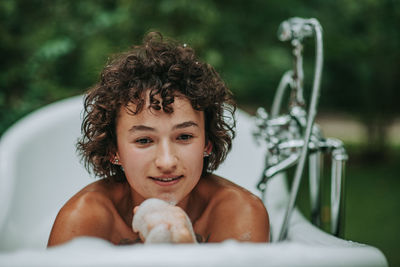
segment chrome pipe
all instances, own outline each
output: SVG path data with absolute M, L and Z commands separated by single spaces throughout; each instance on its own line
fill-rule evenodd
M 285 90 L 289 84 L 290 87 L 294 86 L 293 85 L 293 72 L 294 71 L 290 70 L 286 72 L 285 72 L 281 79 L 274 97 L 271 110 L 271 117 L 274 118 L 278 116 L 281 108 L 282 101 L 284 94 Z
M 310 154 L 309 157 L 309 186 L 310 196 L 311 218 L 311 222 L 315 225 L 319 227 L 321 226 L 321 181 L 322 167 L 323 161 L 321 161 L 322 154 L 320 150 Z
M 347 154 L 343 148 L 340 148 L 333 150 L 332 155 L 331 183 L 331 230 L 330 228 L 332 234 L 339 237 L 344 237 L 344 232 L 345 196 L 345 163 L 348 158 Z
M 294 76 L 293 81 L 294 79 L 294 84 L 293 88 L 290 102 L 290 106 L 304 106 L 305 104 L 303 93 L 303 83 L 304 79 L 303 64 L 303 59 L 302 54 L 303 50 L 303 46 L 300 40 L 296 39 L 292 40 L 292 45 L 294 45 L 293 53 L 294 57 Z
M 278 173 L 296 164 L 297 160 L 299 159 L 299 155 L 294 153 L 295 154 L 292 154 L 288 157 L 278 163 L 277 164 L 266 169 L 264 173 L 265 177 L 270 178 L 277 174 Z

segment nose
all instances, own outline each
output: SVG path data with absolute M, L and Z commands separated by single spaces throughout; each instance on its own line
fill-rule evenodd
M 178 160 L 174 149 L 172 145 L 167 141 L 160 143 L 157 152 L 155 159 L 155 164 L 157 168 L 161 171 L 165 173 L 173 172 L 176 169 Z

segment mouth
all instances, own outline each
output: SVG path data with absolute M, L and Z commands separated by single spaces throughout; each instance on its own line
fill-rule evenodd
M 162 185 L 172 185 L 177 183 L 180 179 L 184 177 L 183 175 L 178 175 L 180 176 L 169 176 L 151 177 L 152 176 L 148 177 L 157 183 L 157 184 Z

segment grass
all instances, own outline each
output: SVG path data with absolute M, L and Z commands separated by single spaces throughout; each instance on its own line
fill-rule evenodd
M 353 146 L 348 149 L 349 157 L 346 167 L 345 198 L 346 202 L 345 219 L 344 238 L 350 240 L 371 245 L 378 248 L 384 253 L 388 260 L 390 266 L 400 266 L 400 255 L 398 247 L 398 242 L 400 239 L 400 196 L 399 192 L 400 186 L 400 148 L 393 148 L 390 152 L 389 156 L 381 158 L 367 158 L 363 156 L 362 149 L 358 146 Z M 329 221 L 330 168 L 330 164 L 329 160 L 325 159 L 325 165 L 324 178 L 325 180 L 322 201 L 323 218 L 322 219 L 323 229 L 327 230 Z M 303 178 L 297 200 L 298 205 L 303 214 L 310 218 L 308 178 L 307 172 Z M 291 172 L 288 177 L 292 177 Z

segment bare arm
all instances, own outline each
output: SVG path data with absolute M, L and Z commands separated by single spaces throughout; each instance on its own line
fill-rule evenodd
M 235 239 L 239 241 L 250 242 L 269 242 L 269 221 L 268 214 L 261 200 L 257 198 L 248 192 L 233 191 L 229 191 L 223 193 L 218 199 L 210 214 L 208 226 L 209 242 L 221 242 L 228 239 Z

